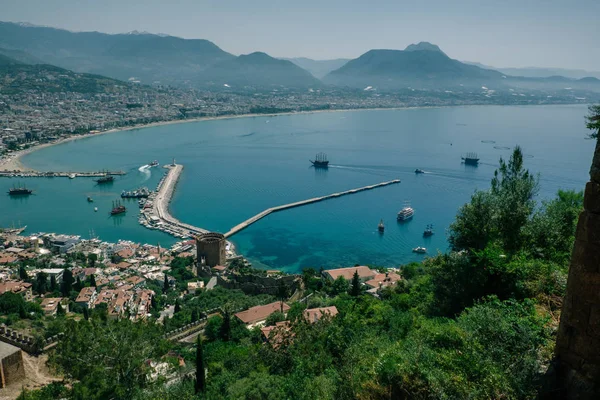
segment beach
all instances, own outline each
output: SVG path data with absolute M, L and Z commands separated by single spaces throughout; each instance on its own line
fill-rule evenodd
M 66 137 L 52 142 L 40 144 L 30 148 L 10 153 L 4 156 L 0 160 L 0 171 L 20 172 L 35 171 L 22 164 L 21 159 L 23 156 L 47 147 L 63 144 L 72 141 L 112 133 L 167 125 L 198 122 L 203 121 L 220 120 L 240 118 L 263 117 L 273 117 L 291 115 L 338 112 L 366 111 L 381 110 L 392 110 L 416 108 L 423 108 L 421 107 L 407 107 L 405 108 L 372 108 L 350 109 L 319 110 L 264 114 L 249 114 L 229 115 L 210 117 L 201 117 L 189 119 L 163 121 L 146 124 L 141 124 L 129 127 L 121 128 L 116 128 L 104 131 Z

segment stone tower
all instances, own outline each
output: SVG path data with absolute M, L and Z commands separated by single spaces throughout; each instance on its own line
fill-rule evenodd
M 224 265 L 226 262 L 226 241 L 224 235 L 212 232 L 203 234 L 196 237 L 197 255 L 197 261 L 199 265 L 203 264 L 211 268 L 218 265 Z
M 563 305 L 555 352 L 558 363 L 558 381 L 561 391 L 556 398 L 585 400 L 600 399 L 600 142 L 597 141 L 590 174 L 591 179 L 585 187 L 584 210 L 579 217 L 575 238 L 575 242 L 570 265 L 566 293 Z M 594 121 L 594 116 L 588 119 Z M 595 120 L 600 122 L 597 115 Z

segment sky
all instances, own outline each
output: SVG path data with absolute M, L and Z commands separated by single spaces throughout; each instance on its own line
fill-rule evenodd
M 122 33 L 135 30 L 169 34 L 178 37 L 208 39 L 232 54 L 245 54 L 255 51 L 263 51 L 275 57 L 307 57 L 317 59 L 354 58 L 373 48 L 403 49 L 410 44 L 425 40 L 434 43 L 454 59 L 479 62 L 496 67 L 523 67 L 528 66 L 600 70 L 600 46 L 597 39 L 600 35 L 600 0 L 371 0 L 367 1 L 347 0 L 0 0 L 0 20 L 31 23 L 78 31 L 97 31 L 109 33 Z

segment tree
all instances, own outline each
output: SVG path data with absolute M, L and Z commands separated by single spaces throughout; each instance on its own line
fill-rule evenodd
M 50 291 L 53 292 L 56 290 L 57 290 L 57 284 L 55 275 L 51 275 L 50 280 Z
M 276 325 L 277 322 L 285 321 L 285 315 L 284 313 L 279 311 L 275 311 L 268 316 L 265 322 L 265 326 L 272 326 Z
M 495 171 L 491 184 L 491 192 L 496 200 L 496 211 L 495 224 L 500 238 L 503 242 L 506 250 L 513 252 L 517 251 L 521 241 L 521 230 L 525 225 L 535 206 L 533 198 L 537 193 L 540 180 L 523 167 L 523 154 L 520 147 L 516 146 L 508 162 L 508 164 L 500 157 L 500 168 Z
M 230 314 L 229 310 L 226 309 L 223 313 L 223 318 L 219 331 L 219 338 L 223 341 L 229 341 L 231 337 L 231 325 Z
M 168 344 L 162 337 L 162 331 L 157 325 L 143 322 L 133 322 L 126 319 L 110 320 L 103 322 L 96 321 L 84 322 L 66 321 L 65 336 L 57 345 L 49 360 L 50 365 L 59 368 L 67 378 L 75 380 L 73 398 L 100 399 L 131 399 L 135 394 L 148 385 L 146 361 L 164 355 L 168 350 Z
M 88 306 L 84 306 L 83 311 L 83 316 L 86 321 L 90 320 L 89 319 L 89 311 L 87 307 Z
M 354 297 L 356 297 L 360 296 L 361 292 L 361 285 L 359 276 L 357 270 L 353 273 L 353 277 L 351 282 L 350 295 Z
M 65 268 L 63 272 L 63 276 L 61 286 L 61 292 L 63 296 L 64 297 L 68 297 L 73 288 L 73 282 L 74 280 L 73 275 L 70 269 L 66 268 Z
M 195 393 L 197 394 L 205 391 L 206 382 L 205 381 L 206 378 L 205 373 L 204 361 L 203 352 L 203 346 L 201 337 L 200 333 L 197 338 L 196 364 L 196 372 Z
M 62 306 L 60 302 L 58 302 L 57 308 L 56 315 L 59 316 L 65 315 L 65 311 Z
M 589 109 L 588 115 L 585 117 L 586 121 L 586 127 L 593 132 L 588 136 L 594 139 L 600 137 L 600 104 L 596 105 L 590 105 L 588 111 Z
M 47 292 L 48 288 L 48 284 L 47 280 L 48 276 L 45 272 L 39 272 L 36 276 L 36 280 L 35 284 L 36 286 L 36 290 L 38 293 L 43 294 Z
M 97 287 L 94 274 L 91 274 L 89 277 L 89 286 L 92 287 Z
M 198 310 L 195 308 L 193 308 L 191 314 L 191 322 L 195 322 L 198 321 L 199 317 L 198 314 Z
M 518 251 L 523 242 L 522 237 L 524 227 L 527 223 L 535 207 L 534 197 L 538 189 L 538 178 L 523 167 L 523 154 L 521 148 L 516 146 L 508 162 L 500 158 L 500 168 L 495 171 L 490 190 L 486 192 L 478 191 L 474 193 L 470 202 L 461 207 L 454 221 L 449 228 L 449 242 L 454 250 L 470 249 L 475 250 L 483 250 L 491 242 L 500 241 L 506 251 L 513 253 Z
M 26 281 L 29 279 L 28 274 L 27 274 L 25 266 L 21 265 L 19 269 L 19 277 L 21 280 Z
M 181 307 L 178 298 L 175 302 L 174 311 L 174 313 L 177 313 L 181 311 Z
M 88 265 L 91 268 L 95 268 L 96 262 L 98 258 L 98 256 L 97 255 L 93 253 L 89 253 L 87 257 Z
M 277 297 L 280 302 L 280 310 L 283 314 L 283 305 L 284 301 L 288 299 L 289 293 L 288 288 L 283 280 L 284 279 L 279 279 L 277 295 Z
M 336 295 L 342 293 L 347 292 L 349 288 L 349 284 L 347 280 L 342 276 L 338 276 L 340 277 L 336 278 L 332 285 L 332 289 L 331 290 L 333 295 Z
M 75 291 L 79 292 L 78 293 L 82 290 L 83 286 L 83 285 L 79 276 L 78 275 L 76 282 L 76 284 L 74 286 Z
M 166 273 L 164 275 L 163 292 L 163 293 L 167 294 L 170 288 L 168 277 Z
M 453 250 L 473 249 L 481 251 L 493 237 L 494 226 L 492 217 L 494 208 L 492 196 L 487 192 L 481 191 L 477 191 L 471 196 L 471 201 L 460 208 L 453 223 L 449 226 L 449 242 Z

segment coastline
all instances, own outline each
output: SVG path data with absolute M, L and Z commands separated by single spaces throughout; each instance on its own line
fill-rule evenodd
M 37 172 L 22 163 L 21 158 L 26 155 L 42 149 L 77 140 L 113 133 L 139 129 L 178 124 L 218 120 L 235 119 L 240 118 L 271 117 L 322 113 L 345 112 L 364 111 L 387 110 L 399 110 L 429 108 L 438 108 L 431 106 L 424 106 L 422 107 L 404 107 L 382 108 L 333 109 L 327 110 L 320 110 L 289 112 L 261 114 L 250 114 L 228 115 L 209 117 L 200 117 L 188 119 L 155 122 L 147 124 L 142 124 L 129 127 L 112 129 L 95 133 L 91 133 L 66 137 L 49 143 L 40 144 L 30 148 L 11 153 L 0 159 L 0 171 L 21 172 Z

